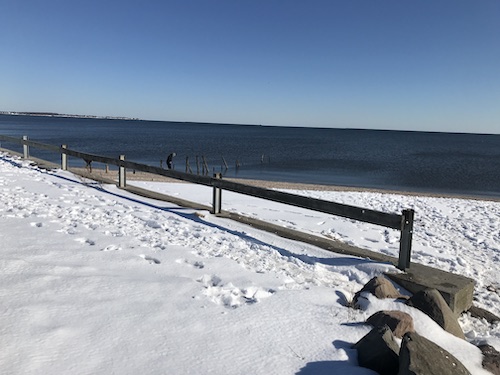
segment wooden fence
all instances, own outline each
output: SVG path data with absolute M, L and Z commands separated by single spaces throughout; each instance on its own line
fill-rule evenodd
M 61 154 L 61 168 L 66 171 L 68 167 L 68 156 L 83 159 L 89 167 L 92 162 L 103 163 L 107 165 L 114 165 L 119 168 L 118 179 L 118 186 L 122 188 L 126 187 L 126 169 L 146 172 L 194 183 L 213 187 L 213 214 L 220 214 L 222 210 L 222 190 L 230 191 L 272 201 L 321 212 L 342 217 L 395 229 L 400 231 L 400 243 L 398 263 L 397 267 L 403 271 L 410 267 L 414 214 L 414 209 L 404 209 L 401 214 L 389 213 L 312 198 L 292 194 L 275 190 L 252 186 L 231 181 L 223 180 L 219 172 L 212 177 L 203 176 L 147 165 L 125 160 L 125 155 L 121 155 L 118 159 L 85 153 L 69 149 L 64 145 L 59 147 L 32 141 L 25 135 L 23 139 L 0 135 L 0 140 L 23 145 L 23 158 L 29 159 L 29 147 L 39 148 Z

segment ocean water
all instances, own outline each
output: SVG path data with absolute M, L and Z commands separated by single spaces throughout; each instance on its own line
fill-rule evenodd
M 204 156 L 211 172 L 223 172 L 224 176 L 244 178 L 415 191 L 500 197 L 500 135 L 340 129 L 256 126 L 123 120 L 87 119 L 0 115 L 0 134 L 18 137 L 26 135 L 32 140 L 55 145 L 67 144 L 69 148 L 79 151 L 114 157 L 124 154 L 127 160 L 158 166 L 172 152 L 176 153 L 174 160 L 175 169 L 185 171 L 187 157 L 192 171 L 197 174 L 196 157 L 201 161 Z M 31 155 L 59 163 L 60 155 L 31 148 Z M 2 147 L 20 150 L 19 146 L 3 142 Z M 71 159 L 71 165 L 82 165 L 80 161 Z

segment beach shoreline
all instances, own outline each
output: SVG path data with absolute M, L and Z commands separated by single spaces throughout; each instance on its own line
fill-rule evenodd
M 439 198 L 458 199 L 466 199 L 499 202 L 500 198 L 484 196 L 477 196 L 462 194 L 439 193 L 425 192 L 368 188 L 348 186 L 287 182 L 252 179 L 232 178 L 226 178 L 226 180 L 248 185 L 256 186 L 268 189 L 293 190 L 326 191 L 349 191 L 349 192 L 390 194 L 412 196 L 419 196 Z M 92 172 L 84 168 L 69 168 L 69 171 L 86 178 L 95 179 L 103 181 L 114 182 L 118 182 L 118 170 L 107 170 L 100 168 L 92 168 Z M 126 176 L 127 181 L 144 181 L 174 183 L 190 183 L 185 181 L 145 172 L 132 171 L 128 170 Z
M 360 187 L 354 186 L 317 184 L 307 183 L 278 181 L 240 178 L 224 178 L 230 181 L 270 189 L 297 190 L 324 191 L 341 191 L 389 194 L 454 199 L 463 199 L 500 202 L 500 197 L 485 195 L 474 195 L 468 194 L 418 191 Z M 114 169 L 107 170 L 103 167 L 92 167 L 91 174 L 88 169 L 84 167 L 72 167 L 68 168 L 69 171 L 83 177 L 92 179 L 106 183 L 114 183 L 118 182 L 118 170 Z M 127 170 L 126 179 L 129 181 L 144 181 L 174 183 L 190 183 L 185 181 L 145 172 Z M 30 157 L 31 160 L 43 168 L 60 168 L 59 165 L 41 159 Z M 4 152 L 11 155 L 22 157 L 20 153 L 0 147 L 0 152 Z

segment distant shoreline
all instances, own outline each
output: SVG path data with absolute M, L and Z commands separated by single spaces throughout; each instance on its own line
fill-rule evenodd
M 0 111 L 0 115 L 28 116 L 45 117 L 55 117 L 66 118 L 99 119 L 122 120 L 140 120 L 139 118 L 135 118 L 112 116 L 105 116 L 85 115 L 67 114 L 63 114 L 51 112 L 28 112 L 6 111 Z
M 138 121 L 157 123 L 173 123 L 190 124 L 213 125 L 231 126 L 252 127 L 275 128 L 308 129 L 334 129 L 341 130 L 364 131 L 390 132 L 411 133 L 449 134 L 455 134 L 499 136 L 500 134 L 494 133 L 484 133 L 464 132 L 423 130 L 400 129 L 378 128 L 350 127 L 339 126 L 335 127 L 321 126 L 308 126 L 288 124 L 284 125 L 261 124 L 243 123 L 217 122 L 205 122 L 185 120 L 167 120 L 136 118 L 117 116 L 77 115 L 79 114 L 63 114 L 52 112 L 38 112 L 0 111 L 0 115 L 24 116 L 41 117 L 67 118 L 84 119 L 111 120 Z

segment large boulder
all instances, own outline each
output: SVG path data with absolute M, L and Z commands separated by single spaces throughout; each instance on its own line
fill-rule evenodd
M 482 364 L 485 369 L 489 371 L 495 375 L 500 375 L 500 353 L 493 347 L 489 345 L 486 344 L 477 346 L 481 349 L 483 355 L 483 359 Z
M 451 354 L 436 344 L 414 332 L 410 332 L 404 335 L 399 355 L 399 370 L 398 375 L 471 375 L 469 371 Z
M 363 292 L 368 292 L 374 295 L 379 299 L 392 298 L 402 298 L 406 299 L 407 297 L 398 292 L 390 280 L 382 276 L 378 276 L 373 278 L 359 291 L 355 295 L 353 299 L 353 305 L 356 306 L 359 298 Z
M 406 313 L 401 311 L 394 310 L 392 311 L 380 311 L 376 313 L 369 317 L 369 318 L 365 321 L 376 328 L 384 327 L 385 325 L 389 327 L 394 335 L 399 338 L 402 338 L 405 333 L 410 332 L 415 332 L 414 327 L 413 320 L 412 316 Z
M 420 310 L 429 316 L 445 330 L 450 333 L 460 338 L 465 339 L 465 336 L 460 326 L 456 317 L 440 293 L 435 289 L 426 289 L 413 295 L 407 302 L 407 304 Z
M 399 353 L 399 346 L 396 342 L 388 325 L 380 328 L 375 328 L 353 345 L 353 348 L 357 349 L 358 353 L 358 362 L 360 366 L 365 367 L 377 372 L 381 375 L 397 375 L 399 366 L 398 351 Z

